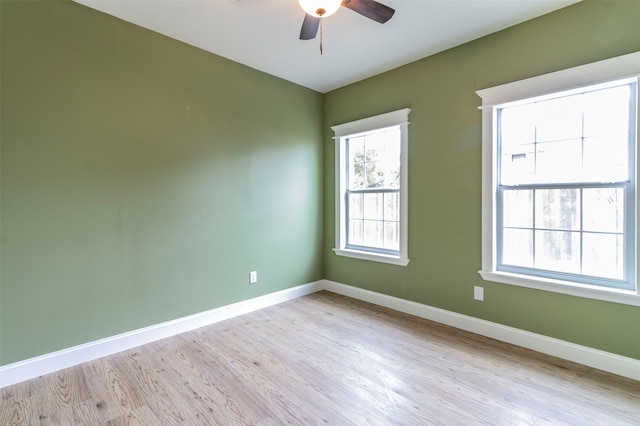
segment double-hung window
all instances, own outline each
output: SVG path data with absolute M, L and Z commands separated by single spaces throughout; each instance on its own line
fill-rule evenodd
M 482 276 L 490 280 L 639 305 L 636 279 L 637 249 L 637 181 L 636 177 L 637 145 L 639 53 L 477 92 L 483 100 L 483 255 Z
M 339 255 L 400 265 L 406 265 L 409 261 L 407 253 L 407 133 L 409 108 L 331 127 L 335 134 L 336 146 L 336 245 L 335 252 Z

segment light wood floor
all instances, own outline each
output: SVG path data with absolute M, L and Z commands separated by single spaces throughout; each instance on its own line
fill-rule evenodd
M 41 424 L 237 425 L 241 424 L 264 425 L 424 425 L 433 424 L 458 425 L 486 424 L 499 425 L 640 425 L 640 383 L 437 324 L 327 292 L 320 292 L 177 336 L 2 389 L 0 425 Z

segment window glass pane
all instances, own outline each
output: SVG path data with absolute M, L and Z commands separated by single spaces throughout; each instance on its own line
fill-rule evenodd
M 355 190 L 377 188 L 399 188 L 400 170 L 400 127 L 394 127 L 382 131 L 348 139 L 348 149 L 349 155 L 348 162 L 348 189 Z
M 503 232 L 502 263 L 508 265 L 526 267 L 533 267 L 533 231 L 529 230 L 513 229 L 505 228 Z
M 544 101 L 537 104 L 536 139 L 538 142 L 551 141 L 557 141 L 569 139 L 580 138 L 582 134 L 582 111 L 584 99 L 582 95 L 576 95 Z
M 367 162 L 371 162 L 368 172 L 369 188 L 399 188 L 400 152 L 400 130 L 398 126 L 384 131 L 367 135 L 365 144 Z
M 364 196 L 364 218 L 372 220 L 381 220 L 385 217 L 383 215 L 384 210 L 383 199 L 383 193 L 365 193 Z
M 399 222 L 384 222 L 384 248 L 390 250 L 395 250 L 395 251 L 399 250 Z
M 535 190 L 535 218 L 536 228 L 567 230 L 580 230 L 580 193 L 579 189 L 571 188 L 563 188 L 561 189 L 543 189 Z
M 363 224 L 362 220 L 348 220 L 348 231 L 349 229 L 348 238 L 348 244 L 357 245 L 363 245 Z
M 354 138 L 349 138 L 347 142 L 348 154 L 348 187 L 352 190 L 364 189 L 366 187 L 365 158 L 364 137 L 358 137 Z
M 588 182 L 600 182 L 604 181 L 615 182 L 624 181 L 628 179 L 628 142 L 629 134 L 613 134 L 606 136 L 585 138 L 584 143 L 584 172 L 583 181 Z
M 582 180 L 582 141 L 578 139 L 566 140 L 542 143 L 537 144 L 536 161 L 536 182 L 573 182 Z
M 383 222 L 379 221 L 365 220 L 363 223 L 364 230 L 363 241 L 363 245 L 370 247 L 381 248 L 383 247 L 384 231 Z
M 384 219 L 387 221 L 399 221 L 400 197 L 399 193 L 384 193 Z
M 363 193 L 349 194 L 349 220 L 348 245 L 358 245 L 395 251 L 399 251 L 399 193 L 379 192 L 381 193 Z
M 516 227 L 533 228 L 533 190 L 508 190 L 503 192 L 503 223 L 505 227 Z
M 392 161 L 387 161 L 379 162 L 378 165 L 379 169 L 383 172 L 384 180 L 382 186 L 389 189 L 400 189 L 400 168 L 399 161 Z
M 623 239 L 622 235 L 584 233 L 583 238 L 583 273 L 587 275 L 606 278 L 622 280 L 624 278 L 623 269 Z
M 533 181 L 535 174 L 535 144 L 530 144 L 502 146 L 502 153 L 500 161 L 501 167 L 501 183 L 505 185 L 511 185 L 523 182 L 529 182 Z
M 583 229 L 586 231 L 609 232 L 623 232 L 624 226 L 624 190 L 621 188 L 585 188 L 583 191 Z
M 384 171 L 380 170 L 380 166 L 379 162 L 366 162 L 365 165 L 365 183 L 364 187 L 369 189 L 374 188 L 384 188 Z
M 370 162 L 374 162 L 379 161 L 385 157 L 385 153 L 386 145 L 389 139 L 387 132 L 380 132 L 367 135 L 365 143 L 366 148 L 366 161 Z
M 629 85 L 627 85 L 591 92 L 583 95 L 585 99 L 584 116 L 584 135 L 588 137 L 595 136 L 610 135 L 622 132 L 628 134 L 625 130 L 629 129 L 629 111 L 630 89 Z
M 360 219 L 364 218 L 363 201 L 363 194 L 349 194 L 349 219 Z
M 396 189 L 400 188 L 400 140 L 401 136 L 399 127 L 389 130 L 384 133 L 386 141 L 385 146 L 384 157 L 380 158 L 380 162 L 379 166 L 385 175 L 384 184 L 384 188 Z
M 535 139 L 536 104 L 528 104 L 524 105 L 502 109 L 500 112 L 500 137 L 503 149 L 508 146 L 533 143 Z
M 349 158 L 348 156 L 349 163 L 359 162 L 363 162 L 365 158 L 364 153 L 364 144 L 365 138 L 362 136 L 358 137 L 348 138 L 348 142 Z
M 580 234 L 576 232 L 552 231 L 536 231 L 535 236 L 535 267 L 541 269 L 552 271 L 571 273 L 580 273 Z
M 623 181 L 628 179 L 628 159 L 630 85 L 620 86 L 502 109 L 499 113 L 500 133 L 500 182 L 504 185 L 538 183 Z

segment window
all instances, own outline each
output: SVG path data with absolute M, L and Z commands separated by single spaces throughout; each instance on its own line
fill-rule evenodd
M 638 76 L 640 72 L 640 52 L 621 57 L 480 91 L 483 102 L 483 256 L 481 275 L 488 280 L 531 287 L 589 297 L 640 305 L 636 280 L 637 248 L 637 186 L 636 182 L 638 101 Z
M 331 127 L 335 134 L 336 148 L 336 247 L 334 251 L 339 255 L 406 266 L 409 261 L 407 254 L 407 143 L 408 119 L 409 109 L 405 109 Z

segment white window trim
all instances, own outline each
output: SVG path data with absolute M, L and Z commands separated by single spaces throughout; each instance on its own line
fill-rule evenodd
M 631 305 L 640 306 L 640 289 L 637 283 L 635 291 L 620 290 L 525 275 L 502 272 L 497 270 L 497 242 L 495 237 L 496 219 L 496 197 L 495 190 L 498 178 L 496 166 L 497 135 L 493 134 L 496 127 L 496 107 L 503 104 L 611 81 L 640 76 L 640 51 L 630 54 L 498 86 L 480 90 L 476 92 L 482 99 L 482 190 L 482 266 L 479 272 L 483 279 L 491 281 L 577 296 Z M 635 231 L 635 243 L 637 248 L 638 230 L 636 217 Z M 636 150 L 636 174 L 639 162 L 637 156 L 640 150 Z M 634 266 L 636 270 L 635 276 L 637 282 L 637 267 L 639 258 Z M 640 107 L 639 109 L 637 123 L 640 123 Z
M 410 108 L 403 109 L 362 119 L 355 121 L 337 125 L 330 127 L 334 132 L 334 137 L 336 145 L 335 154 L 336 179 L 335 186 L 335 197 L 336 208 L 335 215 L 336 227 L 334 252 L 338 255 L 342 256 L 403 266 L 407 266 L 410 261 L 408 256 L 408 130 Z M 346 190 L 346 174 L 345 137 L 391 126 L 400 126 L 401 130 L 400 171 L 400 243 L 398 256 L 366 251 L 355 250 L 346 248 L 346 232 L 344 224 L 346 217 L 345 205 L 342 198 Z

